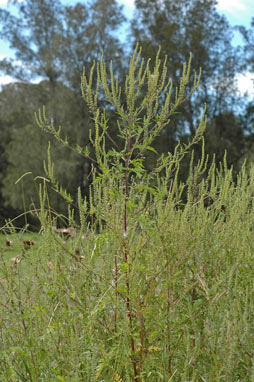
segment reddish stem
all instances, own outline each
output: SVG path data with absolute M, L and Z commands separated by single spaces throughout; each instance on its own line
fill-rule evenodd
M 129 194 L 129 171 L 128 171 L 131 154 L 130 155 L 131 147 L 130 149 L 131 140 L 128 136 L 127 145 L 127 156 L 125 162 L 126 173 L 125 176 L 125 192 L 124 215 L 124 261 L 127 265 L 128 261 L 128 257 L 127 238 L 128 233 L 127 216 L 127 202 Z M 135 343 L 132 334 L 133 327 L 131 311 L 130 307 L 129 288 L 129 270 L 127 270 L 126 275 L 126 306 L 128 314 L 130 333 L 131 336 L 130 341 L 131 358 L 133 367 L 134 375 L 134 382 L 138 382 L 139 380 L 137 368 L 137 362 L 135 358 Z

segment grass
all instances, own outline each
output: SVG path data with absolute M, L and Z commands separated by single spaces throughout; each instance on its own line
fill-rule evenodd
M 73 366 L 80 362 L 79 357 L 73 359 L 75 353 L 81 350 L 76 345 L 82 340 L 78 318 L 81 314 L 75 305 L 76 298 L 69 289 L 70 281 L 78 276 L 76 281 L 81 288 L 85 280 L 81 280 L 80 265 L 79 261 L 74 262 L 70 254 L 66 252 L 70 245 L 59 238 L 60 246 L 53 240 L 46 239 L 47 234 L 42 236 L 25 234 L 23 235 L 13 235 L 9 237 L 13 242 L 13 246 L 6 248 L 4 242 L 1 246 L 1 275 L 0 279 L 1 287 L 1 346 L 1 362 L 0 373 L 2 381 L 55 380 L 75 380 L 71 375 L 73 371 Z M 37 242 L 31 249 L 24 250 L 23 240 L 28 238 Z M 18 256 L 22 261 L 16 264 L 10 261 L 10 258 Z M 78 287 L 74 283 L 73 290 Z M 63 251 L 62 245 L 66 247 Z
M 177 208 L 173 202 L 159 202 L 144 216 L 133 210 L 130 220 L 130 230 L 128 236 L 128 251 L 132 261 L 130 267 L 122 261 L 123 241 L 119 233 L 119 206 L 112 206 L 110 228 L 106 225 L 100 233 L 96 233 L 89 227 L 66 241 L 48 230 L 41 234 L 20 234 L 8 236 L 13 242 L 13 247 L 7 247 L 2 235 L 0 249 L 1 253 L 0 272 L 1 295 L 0 315 L 1 337 L 0 380 L 9 381 L 133 381 L 132 368 L 132 358 L 137 356 L 141 381 L 254 381 L 253 351 L 254 341 L 254 271 L 253 238 L 254 208 L 250 196 L 254 181 L 254 176 L 238 178 L 237 186 L 226 177 L 220 179 L 220 190 L 214 203 L 208 207 L 200 200 L 189 201 L 184 208 Z M 132 334 L 135 341 L 134 354 L 130 353 L 129 345 L 130 331 L 127 308 L 124 302 L 126 294 L 125 273 L 129 272 L 129 297 L 131 302 Z M 22 242 L 26 239 L 34 240 L 36 244 L 26 251 Z M 19 264 L 11 263 L 9 258 L 19 256 L 23 259 Z
M 5 235 L 5 234 L 0 235 L 0 250 L 3 255 L 5 260 L 9 260 L 12 258 L 16 257 L 20 258 L 23 257 L 28 250 L 29 244 L 27 245 L 24 244 L 24 240 L 31 241 L 32 241 L 37 245 L 39 246 L 40 244 L 41 239 L 41 235 L 40 235 L 36 233 L 31 233 L 25 232 L 27 233 L 21 233 Z M 29 247 L 29 252 L 33 253 L 34 251 L 34 246 L 32 245 L 30 249 Z M 9 245 L 8 246 L 8 241 L 10 241 Z

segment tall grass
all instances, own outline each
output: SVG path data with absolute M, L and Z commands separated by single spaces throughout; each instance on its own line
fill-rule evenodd
M 135 356 L 138 378 L 142 381 L 252 381 L 254 377 L 253 358 L 254 332 L 254 281 L 253 231 L 254 217 L 253 204 L 254 168 L 249 172 L 243 168 L 235 185 L 230 170 L 225 169 L 218 173 L 208 187 L 204 183 L 199 185 L 202 192 L 198 200 L 191 192 L 193 182 L 188 185 L 188 203 L 183 206 L 176 205 L 178 189 L 165 200 L 160 200 L 143 214 L 138 207 L 132 209 L 128 237 L 129 264 L 123 261 L 122 252 L 126 245 L 120 232 L 119 219 L 119 206 L 115 202 L 110 211 L 111 227 L 105 226 L 99 234 L 90 229 L 84 229 L 66 242 L 48 230 L 41 236 L 40 243 L 18 265 L 5 260 L 6 248 L 1 247 L 0 305 L 1 348 L 0 375 L 2 381 L 134 381 L 132 362 Z M 126 272 L 129 276 L 129 292 L 130 307 L 126 306 Z M 133 354 L 130 349 L 130 337 L 135 341 Z M 209 196 L 214 201 L 207 207 L 204 202 Z M 133 320 L 130 328 L 129 312 Z

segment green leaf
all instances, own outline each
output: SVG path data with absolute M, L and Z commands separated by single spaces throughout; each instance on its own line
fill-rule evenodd
M 152 147 L 151 146 L 147 146 L 146 149 L 153 152 L 158 155 L 158 152 Z
M 126 286 L 124 285 L 120 285 L 119 287 L 118 285 L 117 292 L 118 292 L 123 295 L 126 295 L 127 291 Z
M 134 209 L 138 207 L 137 205 L 130 201 L 127 201 L 126 203 L 127 211 L 129 212 Z
M 127 263 L 122 263 L 120 266 L 120 270 L 123 272 L 127 272 L 129 269 L 129 264 Z

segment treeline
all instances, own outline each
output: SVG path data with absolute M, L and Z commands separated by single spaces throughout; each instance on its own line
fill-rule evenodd
M 17 81 L 3 87 L 0 93 L 0 225 L 7 218 L 15 216 L 24 211 L 36 209 L 39 204 L 38 188 L 41 183 L 47 188 L 52 206 L 59 212 L 66 213 L 66 205 L 51 188 L 45 177 L 43 161 L 47 160 L 47 148 L 50 140 L 53 160 L 55 164 L 55 175 L 61 185 L 75 196 L 79 186 L 83 195 L 88 195 L 92 165 L 91 161 L 62 146 L 48 133 L 40 130 L 36 124 L 34 114 L 45 104 L 49 124 L 62 127 L 62 131 L 71 146 L 89 147 L 89 130 L 93 127 L 87 107 L 81 97 L 80 80 L 84 65 L 88 74 L 95 60 L 100 60 L 102 50 L 108 71 L 110 71 L 110 59 L 120 85 L 125 86 L 124 79 L 128 65 L 129 56 L 136 44 L 140 44 L 145 62 L 150 58 L 153 67 L 159 45 L 161 58 L 168 57 L 167 75 L 176 86 L 179 82 L 183 63 L 192 55 L 192 73 L 202 71 L 199 89 L 195 95 L 188 99 L 155 142 L 155 147 L 159 155 L 173 150 L 179 140 L 187 141 L 194 136 L 205 103 L 208 119 L 205 136 L 206 151 L 211 161 L 214 153 L 218 164 L 223 158 L 226 149 L 228 166 L 233 165 L 236 172 L 245 159 L 252 161 L 254 141 L 254 107 L 252 102 L 243 98 L 237 87 L 237 75 L 248 71 L 254 74 L 254 18 L 250 30 L 239 25 L 238 32 L 244 41 L 242 47 L 235 47 L 232 43 L 233 31 L 226 18 L 216 11 L 216 0 L 136 0 L 133 20 L 127 20 L 123 13 L 123 7 L 114 0 L 95 0 L 70 6 L 63 5 L 59 0 L 25 0 L 21 2 L 13 0 L 17 13 L 0 9 L 1 39 L 7 40 L 16 57 L 0 61 L 0 72 L 13 76 Z M 116 145 L 120 144 L 116 132 L 116 113 L 101 96 L 97 103 L 108 108 L 106 118 L 111 121 L 111 134 Z M 189 170 L 189 158 L 185 157 L 180 175 L 184 180 Z M 156 156 L 153 152 L 146 157 L 146 165 L 152 167 Z M 196 146 L 197 159 L 202 147 Z M 107 146 L 112 148 L 112 142 L 108 138 Z

